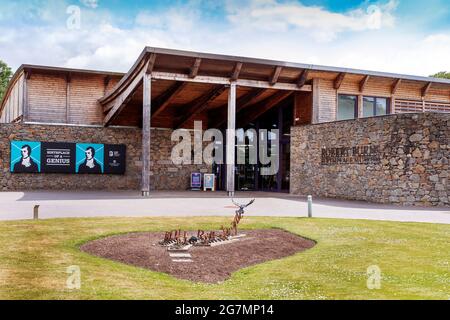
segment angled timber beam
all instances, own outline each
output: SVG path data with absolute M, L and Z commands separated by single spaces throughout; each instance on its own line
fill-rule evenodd
M 309 72 L 309 70 L 305 69 L 304 69 L 300 75 L 297 82 L 297 86 L 300 88 L 302 88 L 305 84 L 306 83 Z
M 367 75 L 360 81 L 359 86 L 360 93 L 361 92 L 363 92 L 370 78 L 370 77 L 371 76 Z
M 246 108 L 248 106 L 255 100 L 259 97 L 265 92 L 266 92 L 266 89 L 263 89 L 259 88 L 250 92 L 242 97 L 238 99 L 237 103 L 237 107 L 236 112 L 239 112 Z
M 103 122 L 104 126 L 107 126 L 115 119 L 125 106 L 127 102 L 131 99 L 132 95 L 140 84 L 142 83 L 144 75 L 149 73 L 147 72 L 150 61 L 149 59 L 147 62 L 130 84 L 126 88 L 120 95 L 115 98 L 112 102 L 111 108 L 108 109 L 109 111 L 105 117 Z
M 399 79 L 396 80 L 393 84 L 391 89 L 391 93 L 392 95 L 396 94 L 397 91 L 402 81 L 403 80 L 399 78 Z
M 432 85 L 432 82 L 428 82 L 422 89 L 421 95 L 422 93 L 422 98 L 424 98 L 428 93 Z
M 232 81 L 228 77 L 205 76 L 198 76 L 194 78 L 190 78 L 187 74 L 174 73 L 168 72 L 160 72 L 154 71 L 152 74 L 152 79 L 159 80 L 179 81 L 183 81 L 197 83 L 213 84 L 230 85 Z M 312 86 L 306 85 L 300 88 L 296 84 L 286 83 L 277 83 L 274 85 L 270 85 L 269 81 L 264 81 L 241 79 L 235 81 L 236 86 L 271 89 L 291 91 L 299 91 L 312 92 Z
M 273 72 L 269 80 L 270 85 L 275 85 L 278 81 L 278 79 L 282 70 L 282 67 L 280 66 L 276 66 L 278 67 L 275 67 Z
M 186 87 L 187 83 L 188 82 L 177 82 L 155 99 L 155 102 L 152 103 L 152 107 L 153 111 L 152 113 L 152 117 L 155 117 L 162 113 L 170 104 L 173 99 Z
M 149 58 L 149 64 L 148 62 L 147 72 L 145 73 L 150 74 L 153 72 L 156 60 L 156 54 L 154 53 L 152 53 Z
M 120 96 L 133 81 L 140 72 L 145 68 L 145 73 L 150 74 L 153 69 L 156 56 L 154 55 L 145 55 L 143 53 L 137 63 L 135 63 L 128 73 L 124 76 L 120 80 L 113 88 L 110 93 L 108 93 L 103 97 L 97 100 L 103 107 L 104 113 L 107 113 L 112 107 L 116 98 Z
M 265 92 L 266 92 L 266 89 L 255 89 L 241 97 L 237 100 L 236 107 L 236 113 L 240 112 L 248 106 L 255 100 Z M 226 116 L 227 112 L 226 108 L 227 104 L 225 104 L 218 108 L 219 112 L 217 112 L 217 116 L 215 121 L 211 123 L 210 128 L 220 128 L 227 121 Z
M 202 60 L 201 58 L 196 58 L 194 63 L 190 70 L 189 77 L 190 78 L 195 78 L 198 74 L 198 73 Z
M 180 128 L 186 125 L 192 120 L 200 113 L 207 109 L 209 103 L 215 99 L 219 96 L 225 91 L 227 87 L 223 85 L 220 85 L 207 92 L 206 94 L 195 100 L 192 104 L 188 109 L 185 116 L 178 122 L 175 128 Z
M 338 90 L 341 86 L 344 79 L 346 75 L 346 73 L 342 72 L 340 73 L 339 73 L 334 82 L 334 89 Z
M 145 63 L 140 64 L 136 70 L 134 70 L 133 75 L 126 79 L 126 82 L 122 80 L 118 83 L 123 82 L 118 90 L 113 89 L 113 95 L 108 98 L 107 102 L 102 102 L 100 98 L 100 102 L 103 106 L 103 112 L 106 113 L 114 107 L 121 96 L 131 94 L 127 90 L 129 87 L 136 84 L 135 81 L 137 79 L 138 83 L 143 78 L 143 74 L 151 74 L 151 70 L 153 70 L 153 66 L 155 62 L 156 56 L 157 55 L 153 54 L 148 57 L 149 58 L 143 62 Z
M 247 108 L 246 112 L 239 120 L 240 125 L 243 126 L 247 124 L 260 116 L 274 107 L 279 103 L 289 97 L 294 91 L 279 91 L 274 94 L 266 99 L 251 106 Z
M 230 79 L 232 81 L 236 81 L 239 77 L 243 64 L 242 62 L 238 62 L 236 63 L 231 76 Z

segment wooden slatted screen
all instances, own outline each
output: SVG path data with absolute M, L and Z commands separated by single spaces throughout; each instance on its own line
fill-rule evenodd
M 450 103 L 437 102 L 433 102 L 425 101 L 425 107 L 422 101 L 397 99 L 395 101 L 395 113 L 412 113 L 423 112 L 423 111 L 427 112 L 446 113 L 450 113 Z

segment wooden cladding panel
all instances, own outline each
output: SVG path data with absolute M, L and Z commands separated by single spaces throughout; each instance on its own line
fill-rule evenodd
M 421 98 L 421 91 L 424 85 L 423 83 L 410 81 L 402 80 L 402 81 L 397 90 L 395 97 L 397 98 L 415 100 L 420 100 Z
M 92 124 L 101 124 L 103 119 L 102 107 L 98 103 L 98 99 L 104 96 L 105 92 L 105 76 L 101 75 L 95 75 L 71 74 L 69 85 L 65 75 L 47 74 L 33 73 L 28 81 L 29 117 L 29 121 L 55 123 Z M 118 77 L 112 77 L 110 81 L 107 83 L 106 90 L 111 90 L 118 81 Z
M 308 78 L 311 79 L 317 78 L 325 80 L 332 80 L 336 79 L 337 75 L 337 73 L 330 72 L 326 72 L 320 71 L 311 70 L 310 69 Z
M 115 86 L 119 82 L 121 78 L 119 77 L 111 77 L 106 86 L 106 88 L 105 95 L 113 90 Z
M 334 121 L 336 118 L 337 106 L 336 91 L 334 88 L 334 80 L 315 79 L 318 81 L 317 86 L 319 89 L 317 95 L 318 102 L 314 107 L 318 108 L 317 113 L 317 120 L 319 123 L 323 122 L 327 122 Z M 313 90 L 316 89 L 315 85 Z
M 29 121 L 56 123 L 62 123 L 66 122 L 66 78 L 62 75 L 54 75 L 32 74 L 28 82 Z
M 339 91 L 340 93 L 355 94 L 355 95 L 362 94 L 367 96 L 371 96 L 390 97 L 392 88 L 393 80 L 386 78 L 380 78 L 370 77 L 365 86 L 363 92 L 360 91 L 360 84 L 364 77 L 360 76 L 351 75 L 347 75 L 343 82 Z
M 16 81 L 13 85 L 5 102 L 5 106 L 0 116 L 0 123 L 10 123 L 17 120 L 23 115 L 24 93 L 23 89 L 25 78 L 23 74 L 18 77 Z
M 449 102 L 450 104 L 450 89 L 448 88 L 442 88 L 434 87 L 434 85 L 432 85 L 425 98 L 425 100 L 435 101 L 444 102 Z
M 395 97 L 399 99 L 416 100 L 422 100 L 422 90 L 426 84 L 421 82 L 407 81 L 403 80 L 399 86 L 397 91 Z M 450 103 L 450 87 L 437 84 L 432 84 L 432 85 L 425 97 L 425 100 L 429 101 L 442 102 L 446 102 Z
M 97 100 L 104 95 L 104 76 L 84 75 L 73 75 L 70 82 L 69 105 L 68 109 L 69 111 L 68 122 L 75 124 L 101 124 L 103 119 L 103 111 Z
M 61 75 L 32 74 L 28 81 L 29 115 L 29 121 L 56 123 L 66 123 L 66 92 L 67 88 L 65 76 Z

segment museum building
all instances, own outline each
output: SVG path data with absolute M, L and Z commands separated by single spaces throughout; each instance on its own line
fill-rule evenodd
M 31 65 L 23 65 L 14 73 L 0 106 L 0 190 L 141 190 L 146 197 L 153 190 L 189 190 L 192 173 L 215 173 L 215 189 L 229 192 L 250 190 L 284 192 L 295 194 L 422 206 L 450 206 L 450 186 L 448 182 L 450 141 L 450 80 L 388 73 L 157 48 L 146 47 L 128 73 L 109 72 Z M 235 139 L 224 139 L 226 164 L 174 164 L 171 160 L 173 129 L 187 129 L 193 135 L 194 121 L 202 121 L 202 129 L 215 128 L 225 133 L 229 129 L 253 129 L 271 143 L 277 142 L 279 169 L 274 175 L 261 175 L 262 163 L 236 163 L 236 148 L 248 150 L 261 147 L 252 140 L 258 137 L 249 135 L 238 144 Z

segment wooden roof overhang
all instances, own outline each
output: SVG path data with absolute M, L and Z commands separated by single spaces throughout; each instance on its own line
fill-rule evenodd
M 226 110 L 228 95 L 228 89 L 233 82 L 237 87 L 237 117 L 248 121 L 281 102 L 297 91 L 312 92 L 312 86 L 308 82 L 309 69 L 289 67 L 280 62 L 275 64 L 247 58 L 223 56 L 154 48 L 146 48 L 131 69 L 109 93 L 99 100 L 105 114 L 104 125 L 141 125 L 142 117 L 142 80 L 145 74 L 151 74 L 152 82 L 151 94 L 152 98 L 152 126 L 171 128 L 192 128 L 194 120 L 202 120 L 210 127 L 219 127 L 223 125 L 226 119 Z
M 345 78 L 358 79 L 361 93 L 371 78 L 384 78 L 392 82 L 392 95 L 403 82 L 421 82 L 423 86 L 422 95 L 426 95 L 431 87 L 449 87 L 450 80 L 344 68 L 302 64 L 270 60 L 202 53 L 159 48 L 146 47 L 130 70 L 110 92 L 99 100 L 105 114 L 104 125 L 142 125 L 142 79 L 145 74 L 151 74 L 152 82 L 152 126 L 169 128 L 192 127 L 194 120 L 207 121 L 209 127 L 219 128 L 226 122 L 227 89 L 232 82 L 237 84 L 237 123 L 248 121 L 288 98 L 293 92 L 300 91 L 308 92 L 312 90 L 311 80 L 316 77 L 333 80 L 335 89 L 339 89 Z

